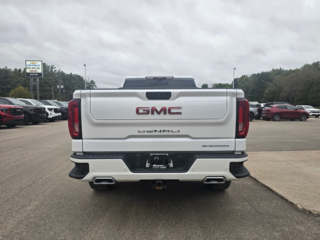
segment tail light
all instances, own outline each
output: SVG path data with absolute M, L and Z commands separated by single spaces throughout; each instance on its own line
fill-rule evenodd
M 74 99 L 70 101 L 68 107 L 68 123 L 69 131 L 71 138 L 76 139 L 80 139 L 82 138 L 81 125 L 81 100 L 79 99 Z
M 249 128 L 249 113 L 250 115 L 249 108 L 249 104 L 247 100 L 243 98 L 237 98 L 237 115 L 236 134 L 236 138 L 246 138 Z

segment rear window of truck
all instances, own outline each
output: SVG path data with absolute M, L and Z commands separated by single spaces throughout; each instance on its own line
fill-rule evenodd
M 135 78 L 131 78 L 129 79 L 125 79 L 124 85 L 123 85 L 122 89 L 197 89 L 194 79 L 190 78 L 176 80 L 166 79 L 151 79 L 139 78 L 133 79 Z

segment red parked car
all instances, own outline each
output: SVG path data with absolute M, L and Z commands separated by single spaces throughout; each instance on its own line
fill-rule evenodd
M 290 119 L 291 121 L 295 121 L 295 119 L 299 119 L 301 121 L 305 121 L 309 118 L 309 114 L 307 111 L 298 109 L 295 107 L 291 105 L 286 104 L 282 104 L 280 105 L 273 105 L 265 108 L 262 112 L 262 117 L 263 119 L 269 121 L 267 120 L 273 119 L 273 121 L 279 121 L 281 118 L 286 119 Z
M 5 125 L 8 127 L 14 127 L 18 124 L 23 124 L 24 119 L 23 108 L 19 106 L 11 105 L 0 104 L 0 127 L 1 125 Z

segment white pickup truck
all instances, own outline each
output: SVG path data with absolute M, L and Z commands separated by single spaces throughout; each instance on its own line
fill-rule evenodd
M 150 181 L 155 189 L 164 189 L 169 181 L 198 181 L 208 185 L 214 190 L 226 190 L 230 185 L 231 181 L 248 176 L 250 172 L 242 164 L 249 159 L 246 153 L 246 138 L 249 127 L 249 105 L 242 90 L 236 89 L 201 89 L 196 86 L 195 80 L 191 77 L 127 77 L 121 88 L 111 89 L 76 90 L 68 107 L 69 117 L 68 122 L 70 134 L 72 138 L 72 149 L 73 153 L 70 158 L 75 166 L 68 175 L 73 178 L 89 182 L 90 187 L 98 191 L 105 190 L 118 182 L 129 182 Z

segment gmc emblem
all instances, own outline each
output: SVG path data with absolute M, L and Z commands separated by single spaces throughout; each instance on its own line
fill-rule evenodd
M 168 107 L 168 112 L 166 107 L 162 107 L 162 108 L 158 110 L 156 107 L 151 107 L 151 111 L 150 112 L 150 107 L 137 107 L 136 110 L 136 114 L 140 114 L 147 115 L 151 113 L 151 115 L 154 115 L 156 112 L 159 116 L 162 112 L 163 115 L 166 115 L 167 113 L 171 115 L 178 114 L 182 114 L 182 113 L 175 110 L 180 109 L 182 108 L 180 107 Z

